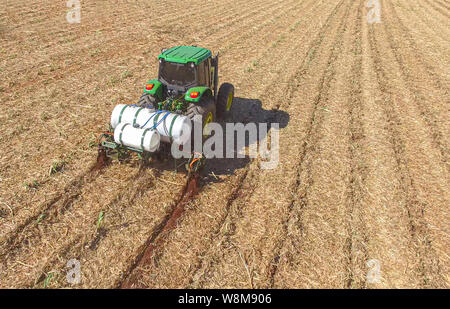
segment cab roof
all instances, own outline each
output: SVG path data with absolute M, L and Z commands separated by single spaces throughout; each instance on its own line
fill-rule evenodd
M 157 59 L 163 59 L 168 62 L 185 63 L 192 62 L 197 65 L 212 55 L 211 51 L 207 49 L 199 47 L 193 46 L 177 46 L 166 50 L 159 55 Z

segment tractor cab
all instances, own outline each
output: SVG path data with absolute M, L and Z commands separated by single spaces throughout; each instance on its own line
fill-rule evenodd
M 164 87 L 163 96 L 175 96 L 181 94 L 185 94 L 191 88 L 200 86 L 209 88 L 216 97 L 217 78 L 215 74 L 217 71 L 217 57 L 212 57 L 211 51 L 207 49 L 194 46 L 177 46 L 172 48 L 163 50 L 159 57 L 159 70 L 158 79 Z

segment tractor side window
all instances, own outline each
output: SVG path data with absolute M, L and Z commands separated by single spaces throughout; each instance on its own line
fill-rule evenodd
M 207 84 L 206 76 L 205 73 L 206 61 L 204 61 L 198 65 L 198 79 L 199 85 L 203 85 L 206 86 Z
M 213 63 L 212 62 L 211 58 L 209 59 L 210 65 L 209 73 L 210 79 L 210 86 L 215 89 L 213 90 L 216 91 L 215 86 L 215 67 Z
M 207 85 L 210 87 L 212 87 L 212 81 L 211 83 L 212 79 L 210 77 L 211 73 L 210 75 L 211 70 L 210 69 L 211 65 L 210 64 L 211 58 L 208 58 L 207 62 L 206 60 L 205 63 L 205 76 L 207 80 Z

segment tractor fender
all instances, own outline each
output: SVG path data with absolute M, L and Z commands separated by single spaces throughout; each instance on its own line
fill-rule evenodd
M 163 84 L 157 79 L 153 79 L 149 81 L 148 81 L 145 86 L 144 89 L 144 93 L 146 93 L 156 97 L 161 100 L 163 95 Z M 149 85 L 154 85 L 152 86 Z
M 209 87 L 203 86 L 200 86 L 191 88 L 186 92 L 185 97 L 185 101 L 191 102 L 198 103 L 204 95 L 207 96 L 213 96 L 212 91 Z M 193 95 L 190 94 L 194 93 L 194 95 L 196 91 L 198 94 L 197 96 Z

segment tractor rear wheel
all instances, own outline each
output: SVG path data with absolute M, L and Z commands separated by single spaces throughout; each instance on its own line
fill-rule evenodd
M 231 84 L 227 83 L 223 83 L 220 87 L 218 94 L 217 105 L 217 117 L 224 120 L 229 113 L 230 112 L 234 97 L 234 86 Z
M 206 129 L 208 124 L 216 120 L 216 107 L 214 103 L 214 98 L 209 96 L 207 97 L 202 97 L 198 103 L 190 103 L 187 109 L 186 115 L 193 121 L 195 116 L 201 116 L 202 122 L 203 135 L 209 135 Z
M 157 108 L 157 101 L 155 97 L 150 94 L 146 93 L 144 93 L 140 98 L 137 104 L 137 106 L 149 108 Z

